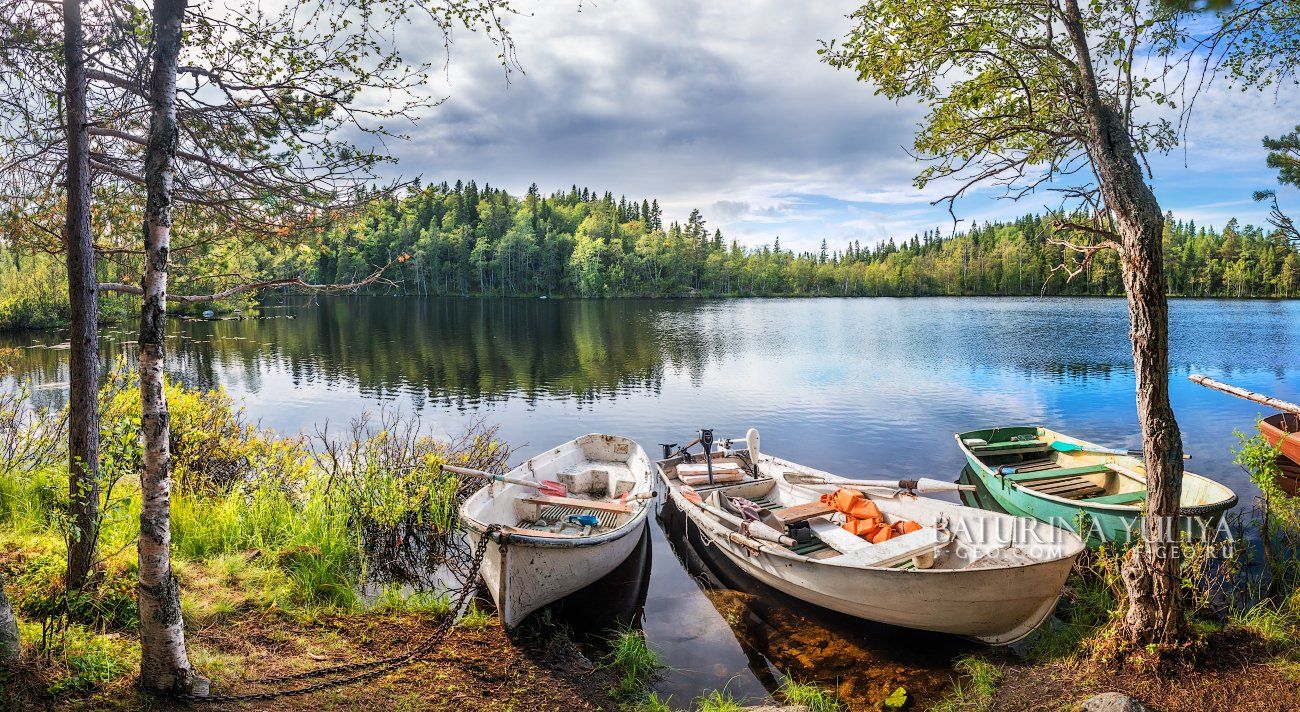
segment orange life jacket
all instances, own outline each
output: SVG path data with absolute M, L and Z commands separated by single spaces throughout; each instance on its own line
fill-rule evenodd
M 820 499 L 822 503 L 846 515 L 846 520 L 842 528 L 858 537 L 863 538 L 875 544 L 883 543 L 895 536 L 917 531 L 923 527 L 912 520 L 901 520 L 892 524 L 886 523 L 876 504 L 859 491 L 845 488 L 841 488 L 832 493 L 822 495 Z

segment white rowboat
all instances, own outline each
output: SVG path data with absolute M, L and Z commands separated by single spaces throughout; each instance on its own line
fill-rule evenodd
M 722 554 L 753 578 L 796 598 L 853 616 L 894 625 L 956 634 L 999 645 L 1012 643 L 1030 634 L 1052 613 L 1073 564 L 1085 546 L 1074 533 L 1040 522 L 897 491 L 861 489 L 889 523 L 911 519 L 922 528 L 874 545 L 839 527 L 844 515 L 814 505 L 824 493 L 834 492 L 842 478 L 764 454 L 757 455 L 757 474 L 746 450 L 713 453 L 711 464 L 724 467 L 738 463 L 747 473 L 744 481 L 691 487 L 676 477 L 681 455 L 657 463 L 670 499 Z M 718 509 L 730 497 L 744 498 L 764 509 L 763 521 L 740 526 L 740 517 Z M 789 520 L 806 521 L 813 535 L 791 545 L 787 535 L 775 541 L 767 534 L 774 522 L 781 527 Z M 825 485 L 805 484 L 824 480 Z
M 590 433 L 531 458 L 506 475 L 511 479 L 538 483 L 553 479 L 567 486 L 568 497 L 542 496 L 533 485 L 494 481 L 473 494 L 461 505 L 460 515 L 472 546 L 477 546 L 490 524 L 500 525 L 507 541 L 505 549 L 489 544 L 479 569 L 505 627 L 514 628 L 535 610 L 575 592 L 610 573 L 630 555 L 642 537 L 653 491 L 653 466 L 640 446 L 625 437 Z M 581 523 L 584 517 L 595 517 L 595 525 Z

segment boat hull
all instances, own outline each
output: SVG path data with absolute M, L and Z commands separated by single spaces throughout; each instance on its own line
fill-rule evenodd
M 1010 514 L 1031 518 L 1076 532 L 1093 547 L 1110 542 L 1124 544 L 1141 537 L 1142 503 L 1127 506 L 1111 505 L 1090 505 L 1085 501 L 1039 496 L 1024 488 L 1018 487 L 998 475 L 963 443 L 964 432 L 957 439 L 969 466 L 996 503 Z M 1216 535 L 1222 523 L 1224 513 L 1237 503 L 1233 494 L 1216 505 L 1191 508 L 1185 506 L 1179 526 L 1190 539 L 1211 539 Z M 1218 487 L 1215 483 L 1192 473 L 1185 473 L 1185 482 L 1193 478 Z M 1088 447 L 1097 447 L 1088 442 L 1070 440 Z M 1086 531 L 1079 531 L 1083 521 L 1086 514 Z M 1119 456 L 1112 460 L 1133 460 Z
M 1278 413 L 1260 421 L 1259 430 L 1267 440 L 1281 451 L 1283 459 L 1279 464 L 1281 472 L 1276 479 L 1276 484 L 1291 496 L 1300 495 L 1300 415 L 1292 413 Z
M 628 511 L 614 528 L 580 535 L 530 528 L 520 520 L 520 507 L 538 494 L 536 490 L 520 483 L 490 483 L 474 494 L 461 505 L 460 516 L 470 546 L 477 548 L 491 525 L 504 529 L 491 534 L 479 571 L 505 628 L 516 628 L 529 614 L 583 588 L 609 574 L 629 557 L 643 537 L 651 502 L 641 499 L 652 495 L 655 479 L 651 463 L 639 445 L 624 437 L 590 433 L 527 460 L 509 473 L 512 481 L 557 479 L 565 483 L 571 495 L 598 491 L 597 500 L 609 504 L 616 495 L 629 494 Z M 571 507 L 578 499 L 561 498 L 545 504 Z
M 1060 557 L 1024 566 L 981 569 L 930 569 L 870 568 L 835 564 L 833 559 L 817 561 L 766 546 L 757 550 L 735 540 L 718 522 L 687 501 L 661 468 L 660 472 L 672 504 L 685 514 L 685 521 L 697 528 L 700 536 L 747 575 L 794 598 L 855 617 L 898 626 L 964 636 L 997 646 L 1013 643 L 1033 632 L 1053 611 L 1082 544 L 1071 534 L 1061 533 L 1075 543 Z M 1019 528 L 1013 517 L 970 509 L 981 519 L 994 519 L 1007 531 Z M 936 507 L 951 508 L 950 513 L 968 508 L 935 501 Z
M 503 625 L 509 629 L 515 628 L 532 613 L 579 590 L 609 574 L 628 558 L 641 539 L 645 529 L 647 509 L 643 509 L 635 522 L 618 530 L 616 538 L 587 546 L 557 546 L 553 540 L 540 540 L 518 535 L 509 536 L 503 553 L 496 536 L 485 552 L 480 572 Z M 477 547 L 484 532 L 469 528 L 467 535 L 471 546 Z

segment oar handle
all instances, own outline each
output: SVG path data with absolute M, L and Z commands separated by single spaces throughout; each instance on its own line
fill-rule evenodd
M 525 486 L 541 489 L 543 486 L 541 483 L 508 477 L 470 468 L 447 465 L 443 464 L 441 469 L 457 474 Z

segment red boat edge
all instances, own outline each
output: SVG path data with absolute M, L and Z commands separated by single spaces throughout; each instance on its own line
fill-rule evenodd
M 1281 450 L 1283 457 L 1278 459 L 1281 472 L 1276 479 L 1277 485 L 1292 496 L 1300 496 L 1300 414 L 1283 412 L 1270 416 L 1260 421 L 1259 430 L 1268 441 Z

